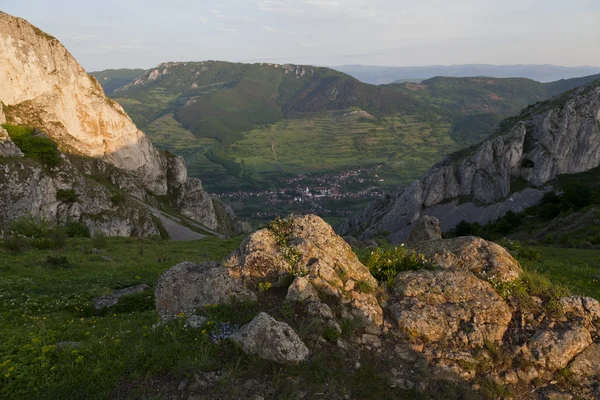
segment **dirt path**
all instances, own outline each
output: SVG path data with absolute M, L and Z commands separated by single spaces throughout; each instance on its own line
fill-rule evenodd
M 206 235 L 201 234 L 177 222 L 174 218 L 163 213 L 159 210 L 153 207 L 147 206 L 154 216 L 156 216 L 161 222 L 163 226 L 170 236 L 171 240 L 180 241 L 190 241 L 199 240 L 206 237 Z

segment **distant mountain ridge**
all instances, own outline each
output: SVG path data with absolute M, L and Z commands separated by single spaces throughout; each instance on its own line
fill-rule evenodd
M 419 66 L 397 67 L 358 65 L 348 65 L 331 67 L 348 74 L 366 83 L 375 84 L 386 84 L 403 81 L 422 81 L 436 76 L 455 77 L 482 77 L 505 78 L 526 78 L 542 82 L 548 82 L 596 74 L 600 73 L 600 67 L 589 66 L 575 67 L 566 67 L 550 65 L 502 65 L 469 64 L 465 65 L 439 66 Z
M 447 154 L 485 139 L 503 118 L 516 114 L 524 107 L 590 81 L 594 77 L 588 77 L 545 83 L 519 78 L 432 78 L 419 84 L 409 83 L 376 86 L 363 83 L 348 75 L 331 69 L 288 64 L 245 64 L 216 61 L 163 63 L 145 72 L 126 85 L 113 91 L 111 96 L 124 107 L 136 123 L 147 132 L 158 146 L 185 157 L 192 176 L 200 177 L 211 190 L 221 190 L 226 181 L 230 189 L 248 184 L 249 179 L 270 180 L 273 173 L 300 173 L 384 162 L 396 171 L 390 184 L 407 184 Z

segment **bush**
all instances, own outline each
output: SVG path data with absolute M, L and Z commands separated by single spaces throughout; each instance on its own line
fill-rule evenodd
M 61 248 L 65 245 L 66 237 L 65 231 L 56 226 L 52 226 L 49 221 L 42 218 L 37 218 L 28 214 L 20 217 L 13 221 L 10 228 L 13 235 L 25 237 L 32 247 L 39 249 L 56 249 Z M 16 242 L 23 239 L 12 238 L 12 246 L 16 245 Z
M 69 237 L 84 237 L 88 238 L 91 236 L 89 228 L 83 223 L 76 221 L 69 221 L 65 228 L 66 232 Z
M 34 128 L 6 124 L 2 126 L 8 133 L 13 142 L 22 150 L 25 156 L 40 161 L 45 167 L 54 167 L 59 165 L 62 161 L 60 153 L 56 144 L 41 132 Z
M 408 250 L 403 246 L 396 247 L 383 250 L 379 248 L 372 252 L 365 264 L 369 269 L 371 273 L 378 281 L 387 283 L 388 287 L 393 286 L 396 277 L 400 272 L 412 270 L 431 269 L 435 267 L 433 263 L 425 256 L 412 250 Z
M 537 250 L 533 248 L 524 246 L 518 242 L 504 238 L 504 239 L 497 241 L 497 244 L 504 247 L 516 258 L 520 261 L 526 260 L 529 261 L 541 261 L 542 257 L 541 253 Z
M 564 189 L 564 202 L 563 209 L 573 208 L 577 210 L 592 204 L 593 196 L 593 192 L 589 186 L 584 185 L 576 183 L 571 183 L 573 184 L 566 185 Z
M 1 244 L 3 248 L 12 253 L 21 253 L 27 251 L 31 246 L 31 239 L 16 233 L 11 233 L 13 234 L 3 236 Z
M 68 260 L 65 256 L 47 256 L 45 260 L 42 265 L 44 267 L 56 269 L 69 269 L 73 267 L 73 266 Z
M 56 200 L 67 204 L 71 204 L 77 202 L 78 198 L 78 195 L 74 189 L 59 189 L 56 193 Z
M 118 192 L 111 197 L 111 201 L 113 205 L 118 206 L 122 205 L 125 203 L 126 199 L 126 195 L 122 192 Z

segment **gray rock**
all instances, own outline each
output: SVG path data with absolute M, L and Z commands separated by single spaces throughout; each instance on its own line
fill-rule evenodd
M 168 319 L 180 313 L 194 313 L 196 309 L 212 304 L 230 303 L 232 299 L 240 301 L 256 301 L 256 295 L 242 284 L 241 280 L 231 277 L 228 269 L 215 262 L 209 262 L 197 264 L 187 262 L 179 264 L 165 272 L 159 279 L 155 289 L 155 296 L 157 312 L 164 319 Z
M 304 303 L 305 302 L 318 302 L 319 298 L 318 294 L 310 282 L 307 277 L 296 277 L 292 283 L 288 288 L 286 299 L 287 301 Z
M 309 355 L 309 350 L 291 327 L 285 323 L 277 321 L 264 312 L 262 312 L 249 323 L 243 327 L 231 337 L 233 341 L 240 344 L 244 352 L 255 355 L 261 358 L 284 364 L 295 364 L 303 361 L 307 359 Z
M 554 371 L 566 367 L 573 358 L 586 349 L 592 342 L 592 338 L 589 331 L 581 326 L 576 325 L 560 328 L 543 330 L 536 333 L 528 342 L 528 347 L 531 354 L 531 359 L 542 367 L 550 371 Z
M 81 343 L 80 342 L 64 341 L 60 341 L 62 342 L 58 342 L 57 345 L 56 345 L 58 349 L 79 348 L 81 347 Z
M 188 317 L 185 324 L 186 327 L 192 329 L 198 329 L 202 327 L 207 323 L 208 319 L 203 316 L 193 315 L 189 317 Z
M 116 305 L 123 296 L 125 296 L 146 291 L 150 289 L 149 285 L 143 284 L 135 286 L 117 290 L 112 293 L 113 294 L 94 298 L 94 309 L 99 310 L 111 307 Z
M 18 148 L 10 138 L 7 131 L 0 126 L 0 157 L 22 157 L 23 155 L 22 151 Z M 2 113 L 2 109 L 0 108 L 0 124 L 3 124 L 2 120 L 4 116 Z M 0 106 L 1 107 L 1 101 Z
M 600 378 L 600 344 L 593 343 L 578 355 L 574 359 L 569 366 L 569 369 L 572 375 L 575 380 L 585 384 L 588 384 L 595 381 Z
M 431 168 L 426 176 L 399 193 L 374 201 L 364 210 L 347 219 L 338 231 L 343 235 L 357 235 L 361 233 L 360 240 L 373 237 L 382 232 L 391 232 L 390 237 L 394 243 L 402 242 L 410 232 L 410 227 L 422 214 L 430 214 L 429 209 L 435 206 L 445 210 L 434 215 L 439 216 L 454 213 L 454 225 L 461 220 L 487 222 L 493 213 L 497 219 L 499 213 L 532 205 L 541 199 L 540 192 L 524 203 L 509 206 L 516 199 L 508 199 L 512 189 L 511 184 L 516 178 L 525 181 L 531 189 L 541 188 L 559 175 L 578 173 L 592 169 L 600 165 L 600 87 L 596 82 L 579 88 L 569 94 L 567 98 L 550 107 L 546 103 L 529 109 L 527 119 L 520 121 L 504 133 L 493 135 L 477 147 L 451 156 Z M 458 205 L 458 198 L 471 198 L 470 206 Z M 503 203 L 503 207 L 489 209 L 481 207 Z M 447 227 L 442 220 L 442 229 Z
M 429 216 L 422 216 L 415 222 L 414 227 L 405 243 L 408 246 L 416 246 L 425 242 L 442 239 L 439 219 Z

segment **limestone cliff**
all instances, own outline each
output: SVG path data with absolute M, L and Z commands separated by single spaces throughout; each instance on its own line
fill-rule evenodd
M 104 164 L 115 168 L 100 168 L 112 174 L 105 177 L 112 184 L 143 202 L 155 203 L 154 196 L 161 196 L 168 199 L 170 207 L 177 208 L 183 205 L 186 216 L 214 230 L 226 232 L 219 225 L 210 195 L 205 192 L 199 180 L 187 178 L 187 171 L 183 159 L 169 156 L 153 147 L 147 136 L 139 130 L 120 106 L 106 96 L 96 79 L 89 76 L 58 40 L 40 30 L 22 19 L 0 12 L 0 122 L 35 127 L 50 137 L 64 154 L 100 161 L 93 164 L 97 167 Z M 29 183 L 22 182 L 24 186 L 12 192 L 3 191 L 3 202 L 10 210 L 5 210 L 4 217 L 19 215 L 19 208 L 7 199 L 21 198 L 18 194 L 36 197 L 27 200 L 27 204 L 45 201 L 38 192 L 22 191 Z M 0 130 L 0 157 L 12 157 L 21 155 L 4 130 Z M 55 173 L 68 171 L 82 175 L 87 173 L 76 168 L 59 167 Z M 39 173 L 32 167 L 26 172 L 33 177 L 38 177 Z M 23 207 L 24 211 L 35 213 L 36 207 Z M 196 205 L 195 201 L 200 198 L 209 200 Z M 234 221 L 226 221 L 230 225 L 236 225 L 235 217 L 230 216 Z M 10 174 L 10 169 L 6 165 L 2 173 Z M 23 163 L 20 168 L 28 169 L 29 163 Z M 13 189 L 18 182 L 13 180 Z
M 368 238 L 385 231 L 395 243 L 401 241 L 408 235 L 411 226 L 422 214 L 438 216 L 442 223 L 442 229 L 449 229 L 461 220 L 484 223 L 503 214 L 512 209 L 516 211 L 535 204 L 542 198 L 544 186 L 560 175 L 582 172 L 600 166 L 600 80 L 547 101 L 539 103 L 524 110 L 518 117 L 505 121 L 496 133 L 479 145 L 454 154 L 433 167 L 423 179 L 414 183 L 401 192 L 373 202 L 364 210 L 348 219 L 339 230 L 344 235 L 353 234 Z M 525 183 L 527 188 L 516 193 L 514 182 Z

